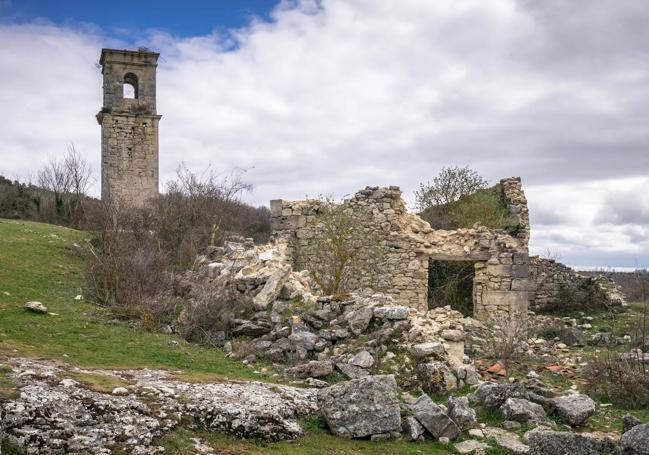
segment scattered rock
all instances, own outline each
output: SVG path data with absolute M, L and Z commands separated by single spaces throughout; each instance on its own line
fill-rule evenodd
M 556 455 L 560 454 L 579 455 L 600 455 L 606 453 L 610 453 L 614 449 L 614 445 L 613 441 L 608 439 L 602 440 L 598 439 L 587 433 L 580 433 L 564 432 L 544 430 L 536 430 L 526 433 L 530 449 L 530 455 Z
M 359 438 L 398 430 L 401 424 L 399 403 L 397 397 L 397 385 L 393 375 L 376 375 L 336 384 L 325 389 L 320 390 L 318 394 L 318 403 L 323 416 L 333 434 L 348 438 Z
M 632 428 L 636 426 L 641 424 L 641 421 L 633 415 L 627 414 L 622 417 L 622 432 L 623 434 L 630 430 Z
M 232 321 L 235 326 L 231 332 L 233 336 L 241 336 L 258 337 L 266 334 L 271 331 L 271 327 L 267 325 L 257 324 L 254 322 L 247 320 L 242 320 L 236 319 Z
M 124 387 L 117 387 L 113 389 L 111 393 L 116 396 L 128 396 L 129 394 L 129 390 Z
M 407 319 L 410 311 L 410 307 L 400 306 L 379 306 L 373 308 L 373 313 L 376 318 L 380 319 L 399 320 L 403 320 Z
M 465 397 L 456 397 L 450 396 L 448 402 L 448 415 L 458 426 L 463 431 L 475 427 L 477 422 L 475 412 L 469 405 L 469 400 Z
M 645 455 L 649 454 L 649 424 L 641 424 L 634 426 L 623 434 L 620 440 L 619 447 L 619 453 L 623 455 Z
M 357 379 L 368 376 L 369 372 L 365 369 L 354 365 L 342 363 L 337 363 L 336 367 L 340 372 L 346 376 L 351 379 Z
M 459 436 L 460 430 L 454 421 L 435 403 L 431 400 L 429 396 L 424 394 L 415 401 L 410 407 L 415 417 L 435 438 L 446 437 L 452 440 Z
M 557 333 L 557 335 L 562 342 L 569 346 L 586 346 L 586 338 L 583 332 L 577 328 L 571 327 L 565 327 L 560 329 Z
M 486 382 L 480 385 L 474 394 L 475 397 L 482 406 L 486 409 L 493 409 L 498 408 L 503 405 L 508 398 L 523 398 L 527 399 L 528 394 L 523 385 L 519 383 L 513 384 L 499 384 Z
M 508 398 L 503 405 L 501 409 L 506 420 L 511 420 L 519 422 L 534 423 L 542 422 L 545 418 L 546 414 L 542 406 L 524 399 L 518 398 Z
M 365 350 L 359 352 L 351 359 L 350 364 L 362 368 L 367 369 L 371 368 L 374 364 L 374 359 L 370 353 Z
M 278 298 L 284 285 L 288 278 L 291 271 L 291 265 L 284 265 L 271 273 L 261 291 L 252 299 L 256 309 L 260 310 L 264 310 Z
M 413 345 L 409 350 L 414 357 L 419 359 L 431 356 L 440 357 L 444 356 L 446 352 L 444 346 L 441 342 L 427 342 Z
M 352 333 L 357 336 L 364 332 L 368 327 L 371 321 L 373 314 L 372 308 L 368 307 L 362 307 L 350 312 L 346 315 L 346 319 L 348 323 L 349 328 Z
M 565 423 L 573 427 L 582 425 L 591 415 L 595 413 L 596 405 L 594 401 L 588 396 L 578 393 L 574 393 L 552 399 L 555 406 L 555 414 Z
M 417 367 L 417 375 L 420 381 L 422 388 L 428 393 L 447 393 L 456 389 L 457 389 L 457 378 L 446 364 L 436 361 L 432 361 L 432 362 L 421 364 Z
M 464 332 L 460 330 L 450 329 L 446 329 L 441 332 L 441 337 L 446 340 L 457 342 L 459 341 L 463 341 L 465 337 Z
M 29 301 L 24 305 L 24 309 L 35 313 L 43 314 L 47 314 L 48 310 L 41 302 L 35 301 Z
M 484 434 L 482 430 L 477 428 L 473 428 L 468 430 L 468 432 L 471 437 L 482 438 L 484 438 Z
M 412 416 L 407 416 L 404 420 L 402 424 L 402 428 L 403 432 L 408 440 L 412 441 L 416 441 L 422 439 L 425 429 L 419 422 L 416 418 Z
M 456 450 L 461 454 L 469 454 L 473 453 L 477 451 L 483 451 L 491 447 L 487 444 L 479 441 L 471 440 L 466 440 L 461 442 L 454 445 Z
M 289 375 L 301 378 L 317 378 L 327 376 L 333 373 L 334 369 L 332 362 L 327 360 L 323 361 L 318 361 L 314 360 L 307 363 L 288 368 L 286 371 Z
M 483 430 L 485 437 L 494 439 L 499 446 L 515 454 L 527 454 L 529 451 L 529 446 L 521 442 L 518 436 L 502 429 L 496 428 L 488 427 Z

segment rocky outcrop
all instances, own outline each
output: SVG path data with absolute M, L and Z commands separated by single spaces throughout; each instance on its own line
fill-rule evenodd
M 338 436 L 349 438 L 360 438 L 399 430 L 401 423 L 399 403 L 397 397 L 397 386 L 394 376 L 388 375 L 380 375 L 362 378 L 336 384 L 320 391 L 318 395 L 318 402 L 321 413 L 332 433 Z
M 169 372 L 154 370 L 92 370 L 93 374 L 117 378 L 129 384 L 117 393 L 100 393 L 86 388 L 78 382 L 66 377 L 67 371 L 53 364 L 22 359 L 13 359 L 11 377 L 20 392 L 20 397 L 0 403 L 0 433 L 4 432 L 9 439 L 30 453 L 62 454 L 67 453 L 111 453 L 111 447 L 118 446 L 131 453 L 157 453 L 161 450 L 154 445 L 154 439 L 177 426 L 183 417 L 190 417 L 207 429 L 245 438 L 254 438 L 272 441 L 296 438 L 303 433 L 298 421 L 298 416 L 308 416 L 317 413 L 316 390 L 253 382 L 225 382 L 214 384 L 196 384 L 168 379 Z

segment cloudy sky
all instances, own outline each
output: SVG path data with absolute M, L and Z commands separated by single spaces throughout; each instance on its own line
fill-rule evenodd
M 493 183 L 506 176 L 521 175 L 528 196 L 533 226 L 531 252 L 558 254 L 563 262 L 578 266 L 649 267 L 649 4 L 644 0 L 422 0 L 224 1 L 184 2 L 172 9 L 171 2 L 113 1 L 109 11 L 102 10 L 108 3 L 76 1 L 0 0 L 0 174 L 25 180 L 51 156 L 63 153 L 71 142 L 100 174 L 100 128 L 93 115 L 101 108 L 101 75 L 96 66 L 102 47 L 136 48 L 143 45 L 161 53 L 158 70 L 158 113 L 163 115 L 160 127 L 160 165 L 162 181 L 170 179 L 181 161 L 197 171 L 210 167 L 217 172 L 245 169 L 245 178 L 256 186 L 248 201 L 261 205 L 273 198 L 300 198 L 322 194 L 343 197 L 366 185 L 400 185 L 409 201 L 419 182 L 431 179 L 444 165 L 470 165 Z

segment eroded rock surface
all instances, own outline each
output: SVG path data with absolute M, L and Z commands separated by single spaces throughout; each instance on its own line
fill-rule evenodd
M 62 367 L 48 362 L 14 359 L 11 363 L 11 378 L 20 392 L 20 397 L 0 403 L 0 432 L 30 453 L 64 454 L 79 453 L 109 454 L 112 447 L 119 447 L 131 453 L 149 454 L 160 453 L 161 449 L 154 444 L 156 438 L 177 426 L 183 417 L 191 417 L 209 429 L 230 434 L 239 437 L 269 440 L 293 439 L 303 434 L 297 417 L 312 415 L 317 410 L 316 392 L 312 389 L 301 389 L 279 385 L 254 382 L 226 382 L 214 384 L 196 384 L 168 379 L 169 372 L 154 370 L 92 370 L 93 374 L 112 376 L 129 384 L 119 394 L 101 393 L 87 389 L 77 381 L 65 377 L 69 372 Z
M 336 384 L 320 391 L 318 395 L 318 403 L 323 416 L 333 434 L 348 438 L 360 438 L 399 430 L 401 424 L 399 403 L 397 397 L 397 385 L 393 375 L 379 375 L 362 378 Z

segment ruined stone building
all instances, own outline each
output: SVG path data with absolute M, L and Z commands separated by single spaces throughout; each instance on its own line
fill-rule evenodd
M 537 311 L 559 310 L 563 305 L 576 305 L 576 299 L 584 300 L 583 304 L 613 309 L 626 307 L 624 297 L 614 283 L 603 276 L 585 277 L 566 266 L 551 260 L 529 256 L 528 245 L 530 237 L 529 211 L 520 178 L 502 179 L 493 189 L 499 196 L 501 205 L 506 208 L 507 229 L 495 229 L 477 225 L 453 230 L 434 229 L 416 214 L 408 213 L 398 187 L 367 187 L 343 202 L 347 210 L 360 219 L 367 234 L 372 236 L 372 248 L 376 248 L 380 259 L 376 264 L 361 271 L 355 279 L 352 291 L 368 291 L 388 294 L 397 303 L 423 311 L 431 309 L 429 272 L 432 261 L 468 262 L 473 266 L 472 287 L 473 317 L 483 321 L 499 314 L 525 318 L 528 308 Z M 293 246 L 294 254 L 309 254 L 313 239 L 322 236 L 321 217 L 328 202 L 321 200 L 287 201 L 274 199 L 271 203 L 272 230 L 275 237 L 287 238 Z
M 102 200 L 112 200 L 131 205 L 140 206 L 148 199 L 158 194 L 158 126 L 161 116 L 156 114 L 156 71 L 159 54 L 143 50 L 134 51 L 128 50 L 102 49 L 100 60 L 103 77 L 103 106 L 96 119 L 101 126 L 101 174 Z
M 479 226 L 454 230 L 436 230 L 415 214 L 408 213 L 398 187 L 382 188 L 368 186 L 343 203 L 355 214 L 366 217 L 363 221 L 377 238 L 376 246 L 381 256 L 381 262 L 358 278 L 358 291 L 368 288 L 389 295 L 398 303 L 422 310 L 428 309 L 428 278 L 429 262 L 434 260 L 451 261 L 470 261 L 474 262 L 473 295 L 474 317 L 484 320 L 495 314 L 515 314 L 525 317 L 529 299 L 529 262 L 528 245 L 530 230 L 527 203 L 519 177 L 501 180 L 499 186 L 503 202 L 510 216 L 512 228 L 506 231 Z M 304 250 L 308 250 L 309 240 L 318 235 L 318 216 L 322 211 L 323 200 L 296 201 L 274 200 L 271 204 L 272 228 L 275 236 L 285 237 Z

